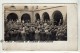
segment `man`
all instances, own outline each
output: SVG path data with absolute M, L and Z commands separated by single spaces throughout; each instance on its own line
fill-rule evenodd
M 22 27 L 21 30 L 22 39 L 24 42 L 26 38 L 25 37 L 25 27 Z
M 50 38 L 51 35 L 51 32 L 49 28 L 48 27 L 46 34 L 46 40 L 49 41 L 51 40 L 51 36 Z
M 46 39 L 46 34 L 44 29 L 42 28 L 39 34 L 40 34 L 40 41 L 45 41 Z
M 34 41 L 35 39 L 35 29 L 32 25 L 29 29 L 29 39 L 30 41 Z
M 56 38 L 57 29 L 55 28 L 51 30 L 51 35 L 52 33 L 51 38 L 52 41 L 57 39 Z
M 29 40 L 29 27 L 25 26 L 25 34 L 26 36 L 25 37 L 28 42 Z
M 40 32 L 38 28 L 36 28 L 35 33 L 35 40 L 38 41 L 40 40 L 39 33 Z

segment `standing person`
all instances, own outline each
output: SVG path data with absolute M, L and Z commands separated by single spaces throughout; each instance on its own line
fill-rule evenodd
M 51 32 L 50 40 L 53 41 L 54 40 L 54 36 L 53 38 L 54 32 L 53 34 L 54 30 L 52 27 Z
M 9 34 L 12 42 L 13 40 L 14 42 L 14 30 L 12 28 L 9 32 Z
M 43 30 L 42 28 L 39 34 L 40 34 L 40 41 L 45 41 L 46 39 L 45 35 L 46 35 L 44 28 Z
M 48 30 L 46 33 L 46 37 L 49 42 L 51 39 L 50 35 L 51 37 L 51 33 L 50 29 L 46 29 Z
M 40 40 L 39 33 L 40 32 L 38 28 L 36 28 L 35 33 L 35 40 L 38 41 Z
M 21 40 L 21 36 L 20 32 L 21 22 L 18 20 L 17 19 L 16 26 L 16 31 L 17 29 L 16 33 L 17 31 L 16 40 L 19 40 L 17 41 Z
M 58 35 L 58 40 L 63 40 L 63 35 L 64 35 L 61 29 L 60 29 L 57 35 Z
M 12 24 L 14 24 L 11 20 L 9 27 L 10 27 L 9 30 L 9 34 L 11 38 L 11 41 L 14 41 L 15 37 L 14 30 L 14 25 Z
M 30 41 L 34 41 L 35 37 L 35 29 L 32 25 L 29 30 L 29 39 Z
M 22 27 L 21 30 L 22 39 L 24 42 L 26 38 L 25 37 L 25 27 Z
M 22 38 L 20 29 L 17 30 L 17 35 L 16 39 L 18 40 L 22 40 L 20 39 Z M 20 27 L 20 26 L 19 25 L 19 27 Z
M 5 22 L 5 41 L 10 41 L 11 39 L 10 29 L 11 30 L 10 24 L 11 26 L 11 21 L 7 21 L 9 22 Z
M 59 36 L 61 34 L 60 31 L 60 27 L 58 27 L 56 35 L 56 39 L 59 40 L 60 39 Z
M 57 39 L 56 38 L 57 29 L 55 28 L 54 30 L 53 28 L 51 32 L 52 36 L 51 34 L 51 39 L 52 41 Z
M 17 38 L 18 35 L 18 32 L 15 28 L 14 30 L 14 41 L 15 41 L 19 40 Z
M 45 29 L 45 37 L 46 39 L 44 40 L 48 40 L 49 37 L 48 36 L 49 34 L 48 29 Z
M 67 30 L 65 26 L 64 26 L 62 31 L 64 35 L 63 36 L 63 40 L 67 40 Z
M 25 37 L 28 42 L 29 40 L 29 27 L 26 26 L 25 28 L 25 32 L 26 36 Z
M 18 26 L 19 22 L 17 22 L 19 21 L 15 22 L 14 27 L 15 25 L 15 31 L 14 31 L 16 36 L 15 39 L 16 41 L 19 40 L 19 30 L 18 32 L 19 28 L 19 24 Z

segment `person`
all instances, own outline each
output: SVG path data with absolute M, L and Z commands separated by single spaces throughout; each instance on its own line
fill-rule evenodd
M 14 29 L 12 29 L 8 32 L 11 32 L 9 34 L 11 38 L 11 41 L 15 41 L 15 36 Z
M 12 33 L 11 35 L 10 30 L 8 30 L 5 34 L 5 41 L 11 41 L 12 35 L 11 37 Z
M 39 34 L 40 34 L 40 41 L 45 41 L 46 39 L 46 35 L 45 37 L 46 34 L 44 29 L 42 28 Z
M 35 40 L 38 41 L 40 40 L 39 33 L 39 31 L 40 33 L 39 28 L 36 27 L 35 34 Z
M 51 40 L 56 40 L 56 38 L 57 28 L 55 28 L 51 30 Z
M 14 41 L 15 41 L 19 40 L 17 39 L 18 37 L 18 33 L 17 29 L 14 29 Z
M 26 36 L 25 37 L 28 42 L 29 40 L 29 27 L 25 26 L 25 32 Z
M 24 25 L 21 29 L 22 40 L 25 41 L 25 28 Z
M 67 40 L 67 29 L 65 29 L 64 34 L 64 40 Z
M 47 41 L 50 41 L 51 37 L 50 38 L 51 34 L 51 30 L 52 29 L 48 28 L 48 32 L 46 33 L 47 35 L 46 34 L 47 38 Z
M 48 29 L 45 29 L 45 40 L 48 40 L 49 36 L 48 38 L 49 33 Z
M 35 37 L 35 29 L 32 25 L 29 29 L 29 39 L 30 41 L 34 41 Z
M 10 32 L 11 27 L 10 26 L 11 21 L 7 21 L 9 22 L 5 21 L 5 26 L 4 24 L 5 30 L 4 34 L 5 36 L 4 35 L 5 41 L 10 41 L 11 37 Z
M 67 28 L 68 27 L 64 26 L 63 32 L 64 36 L 63 34 L 63 40 L 67 40 Z
M 63 37 L 64 35 L 61 29 L 60 29 L 58 33 L 58 40 L 63 40 Z

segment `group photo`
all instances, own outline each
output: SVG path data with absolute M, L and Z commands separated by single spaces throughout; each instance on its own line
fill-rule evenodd
M 6 5 L 8 6 L 4 6 L 4 41 L 67 41 L 67 7 L 65 6 L 27 6 L 23 5 L 25 6 L 16 5 L 18 6 L 14 5 Z

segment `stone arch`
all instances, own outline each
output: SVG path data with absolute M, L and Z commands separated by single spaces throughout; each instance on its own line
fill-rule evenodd
M 54 11 L 52 15 L 53 19 L 54 25 L 62 25 L 63 23 L 63 17 L 62 13 L 58 10 Z

